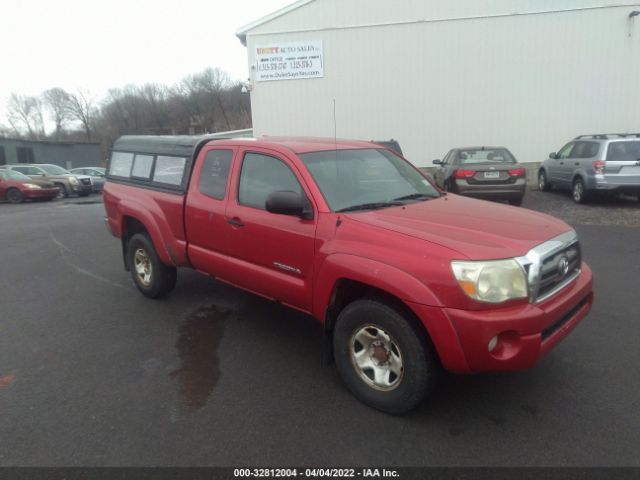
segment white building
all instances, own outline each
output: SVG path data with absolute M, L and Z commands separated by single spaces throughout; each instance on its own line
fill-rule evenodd
M 254 135 L 305 135 L 338 137 L 371 140 L 398 139 L 407 158 L 424 167 L 456 146 L 502 145 L 509 147 L 521 162 L 540 161 L 578 134 L 640 131 L 640 2 L 617 0 L 302 0 L 240 29 L 237 34 L 248 49 Z M 276 75 L 286 79 L 265 80 Z

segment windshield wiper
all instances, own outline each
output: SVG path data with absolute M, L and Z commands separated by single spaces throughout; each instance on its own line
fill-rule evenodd
M 429 199 L 438 198 L 437 196 L 428 194 L 415 193 L 393 199 L 393 201 L 414 200 Z
M 403 203 L 395 201 L 390 202 L 381 202 L 367 203 L 350 206 L 336 211 L 339 212 L 346 212 L 362 210 L 373 209 L 378 209 L 395 206 L 402 206 Z

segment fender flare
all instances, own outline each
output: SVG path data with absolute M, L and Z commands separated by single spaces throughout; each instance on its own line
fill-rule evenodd
M 122 234 L 122 238 L 124 238 L 124 217 L 130 217 L 142 223 L 149 235 L 156 251 L 162 262 L 167 265 L 175 265 L 174 261 L 165 247 L 166 243 L 159 226 L 148 209 L 143 208 L 136 203 L 129 200 L 124 200 L 119 203 L 118 208 L 120 216 L 120 227 Z
M 322 322 L 325 322 L 326 313 L 331 301 L 332 296 L 339 281 L 344 279 L 356 281 L 384 291 L 398 298 L 402 301 L 441 307 L 441 303 L 429 288 L 415 277 L 391 265 L 364 257 L 348 254 L 336 253 L 328 256 L 322 264 L 316 275 L 316 279 L 321 279 L 314 293 L 313 310 L 314 316 Z

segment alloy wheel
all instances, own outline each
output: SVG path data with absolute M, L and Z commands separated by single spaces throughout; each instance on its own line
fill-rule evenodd
M 148 287 L 151 285 L 152 277 L 152 269 L 151 260 L 147 252 L 143 248 L 139 248 L 135 251 L 134 258 L 134 267 L 137 277 L 140 282 L 144 287 Z

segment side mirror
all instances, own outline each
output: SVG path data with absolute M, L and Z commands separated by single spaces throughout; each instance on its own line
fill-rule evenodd
M 436 159 L 432 161 L 433 164 L 438 165 L 442 165 L 442 160 L 440 159 Z
M 275 191 L 268 195 L 265 204 L 266 210 L 271 213 L 293 216 L 297 216 L 303 219 L 309 220 L 313 218 L 313 213 L 307 198 L 304 196 L 292 191 Z
M 549 154 L 549 158 L 554 159 L 558 159 L 558 154 L 555 152 L 553 152 Z

